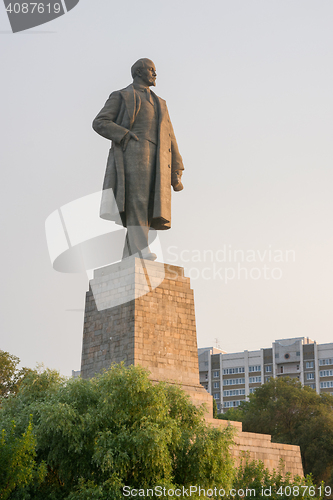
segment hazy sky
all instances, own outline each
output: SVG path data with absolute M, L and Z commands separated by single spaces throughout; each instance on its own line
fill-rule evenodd
M 64 274 L 53 271 L 47 249 L 44 224 L 47 217 L 60 206 L 101 189 L 109 143 L 92 131 L 91 122 L 111 92 L 130 84 L 130 66 L 140 57 L 152 58 L 158 70 L 156 93 L 166 99 L 185 167 L 183 192 L 173 194 L 172 229 L 160 235 L 164 261 L 184 266 L 194 289 L 199 347 L 214 345 L 216 337 L 222 349 L 231 352 L 269 347 L 274 339 L 308 335 L 320 343 L 333 342 L 333 238 L 332 234 L 333 84 L 333 4 L 331 0 L 205 0 L 134 1 L 82 0 L 72 11 L 54 21 L 26 32 L 12 34 L 4 7 L 0 4 L 1 84 L 1 257 L 2 267 L 0 348 L 21 357 L 23 365 L 34 367 L 38 361 L 67 375 L 80 368 L 84 299 L 88 278 L 83 274 Z M 240 250 L 235 260 L 228 251 Z

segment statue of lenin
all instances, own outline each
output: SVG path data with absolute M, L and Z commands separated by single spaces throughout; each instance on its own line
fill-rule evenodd
M 150 252 L 148 244 L 148 229 L 165 230 L 171 228 L 171 184 L 176 192 L 183 189 L 181 178 L 184 168 L 175 137 L 165 101 L 149 89 L 156 84 L 156 67 L 150 59 L 139 59 L 131 68 L 133 83 L 124 89 L 112 93 L 103 108 L 93 122 L 93 128 L 100 135 L 112 141 L 103 187 L 100 216 L 127 227 L 126 239 L 122 258 L 135 254 L 146 259 L 155 260 L 157 255 Z

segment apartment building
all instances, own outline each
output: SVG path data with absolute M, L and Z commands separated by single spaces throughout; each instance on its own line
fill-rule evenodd
M 249 395 L 272 377 L 288 376 L 299 379 L 303 385 L 309 386 L 318 393 L 329 393 L 333 395 L 333 343 L 319 344 L 307 337 L 295 337 L 297 338 L 275 340 L 270 348 L 262 348 L 256 351 L 246 351 L 238 353 L 228 353 L 215 347 L 202 348 L 198 349 L 200 382 L 215 399 L 219 413 L 224 413 L 228 408 L 240 406 L 241 401 L 247 400 Z

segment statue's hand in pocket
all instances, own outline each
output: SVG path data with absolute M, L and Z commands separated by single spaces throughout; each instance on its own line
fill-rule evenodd
M 133 133 L 130 131 L 128 131 L 123 138 L 121 142 L 122 147 L 123 151 L 125 151 L 127 147 L 128 143 L 131 140 L 129 139 L 133 139 L 137 141 L 139 140 L 137 136 Z

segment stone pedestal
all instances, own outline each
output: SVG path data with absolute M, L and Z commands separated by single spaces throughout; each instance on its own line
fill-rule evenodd
M 141 365 L 150 371 L 152 380 L 180 384 L 190 395 L 195 404 L 207 403 L 208 416 L 212 416 L 212 398 L 199 383 L 199 378 L 194 299 L 189 278 L 184 277 L 183 268 L 132 257 L 119 263 L 96 270 L 86 297 L 86 303 L 82 354 L 81 377 L 88 378 L 109 367 L 113 363 L 124 361 L 126 365 Z
M 280 459 L 284 459 L 284 472 L 303 475 L 299 446 L 271 443 L 271 436 L 244 432 L 240 422 L 229 422 L 212 418 L 212 397 L 199 383 L 199 376 L 194 301 L 189 278 L 184 277 L 183 268 L 131 257 L 119 263 L 96 270 L 86 298 L 81 371 L 82 378 L 89 378 L 109 367 L 113 363 L 123 362 L 127 365 L 141 365 L 149 370 L 153 381 L 166 381 L 179 384 L 190 396 L 193 402 L 198 405 L 206 402 L 207 408 L 206 422 L 213 426 L 221 428 L 227 425 L 233 425 L 236 430 L 235 441 L 230 453 L 238 463 L 244 451 L 249 453 L 250 459 L 261 460 L 269 470 L 278 469 Z
M 214 427 L 222 429 L 231 424 L 235 429 L 234 443 L 231 449 L 231 454 L 237 466 L 244 457 L 244 453 L 248 454 L 250 460 L 262 461 L 265 467 L 272 471 L 281 469 L 282 475 L 286 476 L 286 473 L 290 473 L 292 477 L 299 476 L 303 477 L 303 468 L 301 458 L 300 450 L 299 446 L 271 442 L 271 435 L 248 432 L 242 432 L 242 422 L 230 422 L 223 420 L 206 418 L 207 423 Z M 283 458 L 283 464 L 280 463 Z

